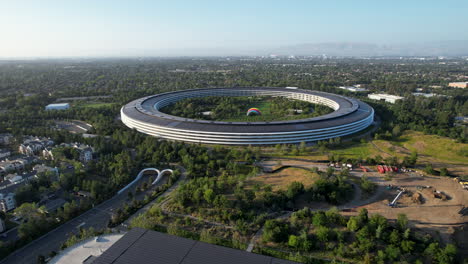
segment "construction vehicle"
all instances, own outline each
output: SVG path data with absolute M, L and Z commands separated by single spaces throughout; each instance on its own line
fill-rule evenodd
M 395 207 L 397 202 L 397 201 L 405 191 L 404 189 L 400 191 L 391 203 L 387 204 L 391 207 Z
M 385 172 L 384 168 L 380 165 L 378 165 L 377 168 L 380 174 L 381 173 L 385 173 Z

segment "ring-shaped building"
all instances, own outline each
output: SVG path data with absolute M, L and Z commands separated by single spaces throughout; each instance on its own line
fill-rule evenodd
M 163 93 L 134 100 L 121 108 L 121 120 L 127 126 L 143 133 L 164 139 L 188 142 L 210 144 L 237 145 L 264 145 L 307 142 L 322 140 L 349 135 L 361 131 L 373 123 L 374 117 L 374 109 L 367 104 L 355 99 L 329 93 L 292 88 L 256 87 L 238 87 L 234 88 L 215 88 L 195 89 Z M 183 99 L 209 96 L 229 96 L 233 97 L 244 96 L 278 96 L 325 105 L 335 110 L 331 113 L 317 117 L 294 120 L 263 122 L 229 122 L 192 119 L 169 115 L 160 111 L 160 109 Z

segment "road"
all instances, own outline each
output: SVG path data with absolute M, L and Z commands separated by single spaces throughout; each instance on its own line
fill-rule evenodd
M 25 246 L 15 251 L 0 262 L 0 264 L 37 263 L 37 256 L 42 255 L 46 256 L 53 251 L 59 251 L 61 245 L 67 240 L 71 233 L 77 233 L 80 228 L 88 228 L 92 227 L 96 229 L 105 229 L 113 211 L 119 208 L 122 208 L 127 201 L 127 193 L 130 191 L 134 191 L 139 184 L 137 183 L 130 189 L 98 205 L 75 218 L 63 224 L 39 238 L 31 242 Z M 143 197 L 146 193 L 151 191 L 154 187 L 146 191 L 139 194 L 138 197 Z M 147 180 L 147 177 L 143 177 L 141 180 Z

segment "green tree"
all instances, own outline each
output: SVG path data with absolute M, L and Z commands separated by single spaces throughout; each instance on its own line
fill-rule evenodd
M 404 230 L 407 228 L 408 224 L 408 219 L 406 215 L 404 214 L 398 214 L 397 219 L 397 224 L 399 229 L 403 231 Z
M 267 242 L 271 241 L 272 242 L 283 242 L 288 239 L 288 230 L 289 232 L 288 225 L 287 225 L 275 220 L 267 220 L 265 223 L 263 232 L 262 239 Z
M 289 246 L 293 248 L 298 248 L 299 246 L 299 239 L 298 237 L 294 235 L 290 235 L 288 241 L 288 246 Z
M 347 223 L 347 228 L 351 231 L 355 231 L 359 229 L 360 225 L 358 218 L 355 216 L 351 216 L 353 217 L 350 217 Z
M 203 196 L 207 203 L 212 204 L 216 195 L 215 194 L 213 190 L 211 189 L 206 189 Z
M 399 230 L 394 229 L 390 234 L 389 238 L 389 242 L 394 245 L 395 245 L 399 244 L 400 240 L 400 235 L 398 231 Z
M 440 169 L 440 176 L 448 176 L 449 174 L 448 169 L 444 167 Z
M 316 229 L 316 233 L 315 234 L 318 240 L 322 242 L 327 242 L 329 238 L 330 232 L 329 228 L 324 226 L 320 226 Z
M 401 253 L 399 248 L 393 245 L 390 245 L 386 247 L 385 251 L 387 258 L 389 258 L 391 260 L 396 260 L 400 257 Z
M 321 211 L 314 213 L 312 218 L 312 222 L 315 227 L 323 226 L 326 225 L 327 221 L 327 218 L 325 214 Z
M 409 253 L 410 253 L 414 250 L 415 242 L 407 240 L 403 240 L 401 243 L 401 248 L 404 252 Z

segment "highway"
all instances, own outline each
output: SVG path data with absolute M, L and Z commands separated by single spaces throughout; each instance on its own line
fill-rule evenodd
M 106 228 L 109 220 L 113 211 L 123 207 L 126 202 L 127 204 L 127 195 L 128 191 L 134 191 L 139 184 L 136 184 L 131 188 L 122 193 L 111 198 L 89 210 L 77 217 L 61 225 L 60 226 L 12 253 L 1 261 L 0 264 L 37 263 L 37 258 L 39 255 L 43 255 L 47 257 L 50 252 L 54 251 L 58 252 L 61 246 L 67 239 L 71 233 L 78 233 L 79 228 L 88 228 L 92 227 L 96 229 L 101 229 Z M 141 199 L 143 198 L 145 194 L 153 190 L 156 185 L 148 190 L 139 194 L 136 198 Z M 140 180 L 148 180 L 147 176 Z

